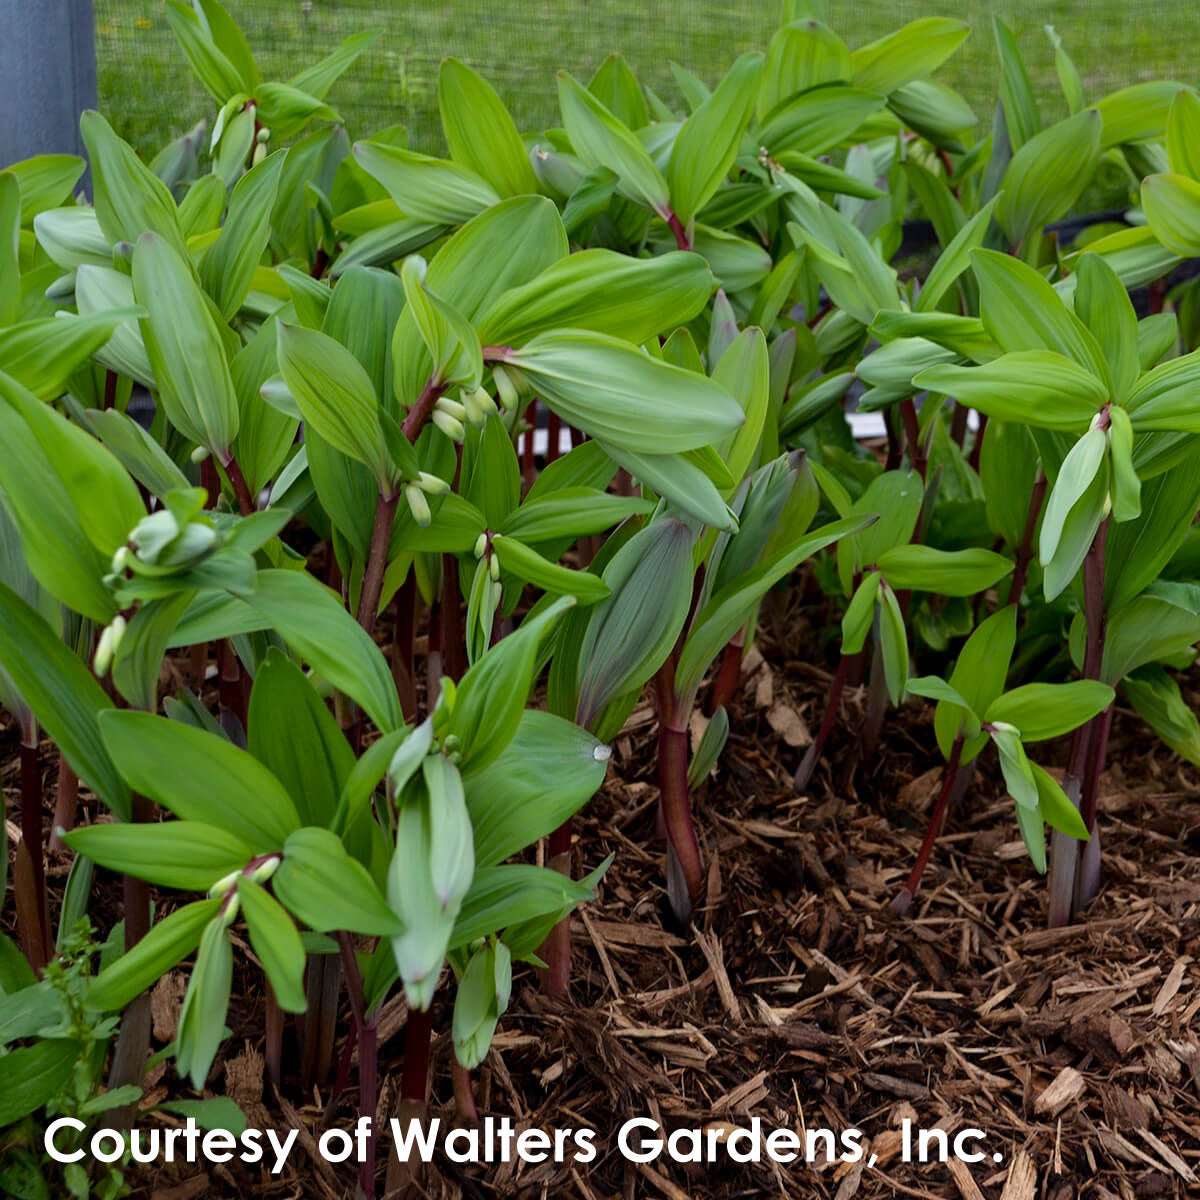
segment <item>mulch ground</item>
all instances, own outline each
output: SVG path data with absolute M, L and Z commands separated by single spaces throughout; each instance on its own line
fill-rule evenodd
M 616 742 L 610 780 L 579 822 L 576 862 L 587 870 L 616 851 L 599 900 L 573 920 L 573 1004 L 557 1004 L 540 993 L 535 973 L 523 970 L 490 1055 L 474 1079 L 480 1115 L 512 1116 L 520 1128 L 594 1127 L 600 1155 L 589 1165 L 461 1166 L 439 1158 L 408 1193 L 428 1197 L 732 1198 L 743 1197 L 958 1197 L 962 1200 L 1185 1197 L 1200 1190 L 1200 774 L 1161 747 L 1131 713 L 1118 710 L 1101 803 L 1105 870 L 1104 890 L 1075 926 L 1045 929 L 1045 885 L 1027 862 L 1006 797 L 986 760 L 944 831 L 909 918 L 896 917 L 886 908 L 912 863 L 938 781 L 940 759 L 920 707 L 912 704 L 887 725 L 877 765 L 857 762 L 863 690 L 848 692 L 841 721 L 806 795 L 796 795 L 790 777 L 820 712 L 827 674 L 768 650 L 770 661 L 751 651 L 729 747 L 696 803 L 709 870 L 706 901 L 687 930 L 674 925 L 664 898 L 662 849 L 656 838 L 652 714 L 639 709 Z M 352 1167 L 329 1167 L 314 1152 L 327 1094 L 263 1101 L 260 975 L 250 970 L 235 980 L 234 1033 L 209 1080 L 214 1094 L 230 1094 L 246 1107 L 251 1125 L 302 1125 L 300 1143 L 283 1178 L 193 1167 L 135 1180 L 135 1195 L 160 1200 L 245 1196 L 337 1200 L 352 1194 Z M 732 1128 L 861 1129 L 874 1164 L 629 1163 L 614 1145 L 619 1124 L 645 1115 L 675 1127 Z M 916 1128 L 984 1129 L 988 1159 L 975 1165 L 902 1162 L 900 1130 L 904 1117 Z M 381 1120 L 394 1115 L 403 1047 L 404 1002 L 397 997 L 381 1017 Z M 447 1006 L 437 1008 L 432 1113 L 454 1122 Z M 156 1038 L 169 1041 L 183 979 L 172 973 L 155 995 Z M 180 1089 L 168 1068 L 152 1081 L 151 1101 Z M 339 1104 L 337 1124 L 352 1124 L 353 1090 Z M 1049 747 L 1040 760 L 1062 762 L 1062 748 Z

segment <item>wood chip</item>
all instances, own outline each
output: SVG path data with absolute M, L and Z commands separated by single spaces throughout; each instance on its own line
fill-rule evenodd
M 1014 1158 L 1007 1176 L 1000 1200 L 1033 1200 L 1036 1190 L 1037 1180 L 1036 1171 L 1032 1158 L 1023 1150 L 1019 1150 Z
M 1165 1011 L 1167 1006 L 1179 990 L 1184 978 L 1187 968 L 1191 961 L 1190 957 L 1184 956 L 1176 961 L 1152 1003 L 1152 1012 L 1154 1016 L 1161 1016 Z
M 722 947 L 718 935 L 695 929 L 695 936 L 712 972 L 717 992 L 723 1007 L 735 1023 L 741 1019 L 740 1008 L 726 972 Z
M 1087 1088 L 1086 1079 L 1073 1067 L 1064 1067 L 1055 1078 L 1037 1097 L 1034 1104 L 1034 1111 L 1042 1115 L 1056 1116 L 1068 1105 L 1077 1100 Z
M 963 1200 L 984 1200 L 983 1195 L 973 1178 L 967 1165 L 960 1160 L 951 1156 L 946 1164 L 950 1176 Z

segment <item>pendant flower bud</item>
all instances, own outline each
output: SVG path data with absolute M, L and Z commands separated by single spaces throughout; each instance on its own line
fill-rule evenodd
M 488 561 L 488 568 L 490 577 L 494 581 L 498 581 L 501 573 L 499 558 L 492 554 Z
M 101 634 L 93 660 L 94 673 L 99 677 L 106 675 L 118 649 L 126 627 L 126 619 L 118 614 Z
M 240 895 L 235 891 L 231 891 L 221 913 L 221 917 L 226 928 L 233 925 L 237 917 L 240 907 Z
M 493 614 L 498 609 L 503 598 L 503 585 L 498 579 L 491 582 L 492 593 L 491 600 L 491 606 Z
M 500 405 L 505 410 L 510 410 L 515 408 L 519 405 L 520 399 L 518 391 L 507 371 L 502 366 L 494 366 L 493 371 L 493 377 L 496 387 Z
M 443 395 L 436 403 L 435 410 L 449 415 L 460 421 L 467 420 L 467 409 L 463 404 Z
M 453 416 L 441 410 L 435 409 L 432 415 L 432 423 L 454 442 L 461 443 L 465 438 L 465 428 L 462 422 Z
M 476 559 L 482 558 L 487 549 L 488 541 L 486 532 L 481 532 L 475 544 L 474 551 L 474 555 Z
M 259 144 L 265 144 L 269 142 L 271 137 L 271 128 L 264 126 L 259 129 L 257 136 L 257 140 Z
M 204 446 L 198 446 L 190 453 L 190 461 L 195 464 L 203 463 L 210 456 L 210 450 Z
M 421 471 L 415 484 L 428 495 L 440 496 L 447 494 L 450 490 L 450 485 L 442 478 L 434 474 Z
M 417 484 L 407 484 L 404 489 L 405 498 L 414 519 L 419 526 L 426 527 L 430 524 L 432 517 L 431 511 L 424 492 Z
M 468 421 L 476 426 L 482 426 L 490 415 L 497 413 L 497 406 L 489 392 L 481 387 L 470 393 L 464 391 L 460 393 L 462 404 L 466 412 Z
M 257 166 L 265 159 L 268 153 L 268 148 L 265 143 L 261 142 L 256 144 L 252 157 L 252 166 Z
M 119 574 L 125 570 L 130 555 L 130 551 L 128 545 L 121 545 L 114 553 L 111 562 L 111 569 L 113 573 Z
M 268 881 L 274 874 L 282 862 L 282 855 L 273 855 L 261 864 L 250 874 L 249 878 L 255 883 L 262 884 Z
M 236 885 L 238 879 L 243 872 L 236 870 L 218 880 L 210 887 L 208 894 L 210 898 L 218 898 L 226 896 Z

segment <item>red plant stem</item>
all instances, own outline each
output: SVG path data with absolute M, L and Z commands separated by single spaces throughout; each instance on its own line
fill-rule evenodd
M 246 714 L 244 710 L 240 664 L 235 651 L 228 639 L 222 639 L 216 643 L 217 647 L 218 670 L 220 703 L 242 721 L 244 728 Z
M 311 278 L 316 279 L 321 278 L 328 264 L 328 257 L 323 246 L 318 246 L 310 273 Z
M 863 760 L 867 762 L 873 761 L 890 701 L 882 652 L 879 640 L 878 623 L 876 623 L 871 644 L 873 650 L 868 684 L 867 703 L 860 738 L 860 747 Z M 896 596 L 905 615 L 912 593 L 906 593 Z
M 669 208 L 664 212 L 664 218 L 675 236 L 678 249 L 684 251 L 692 250 L 692 245 L 681 221 L 674 211 Z
M 395 627 L 391 655 L 393 676 L 405 720 L 415 724 L 417 716 L 417 697 L 414 664 L 414 639 L 416 608 L 416 581 L 414 572 L 410 571 L 404 583 L 397 592 Z
M 201 475 L 201 483 L 207 494 L 206 507 L 215 508 L 220 496 L 220 483 L 217 471 L 210 455 L 202 460 L 200 471 Z
M 1081 815 L 1085 824 L 1090 832 L 1094 830 L 1097 823 L 1100 780 L 1103 773 L 1107 755 L 1107 750 L 1113 715 L 1114 705 L 1110 705 L 1094 720 L 1086 778 L 1082 794 Z
M 562 427 L 562 420 L 557 414 L 551 411 L 548 415 L 547 431 L 548 437 L 547 450 L 545 459 L 548 464 L 560 458 L 560 447 Z
M 105 377 L 103 404 L 104 411 L 115 407 L 118 381 L 118 377 L 117 373 L 111 370 L 106 370 Z
M 443 634 L 442 641 L 445 673 L 457 683 L 465 673 L 467 665 L 465 655 L 465 638 L 463 626 L 462 602 L 457 556 L 446 553 L 443 557 L 443 584 L 442 607 Z
M 687 729 L 665 723 L 664 715 L 660 715 L 657 758 L 661 808 L 667 836 L 686 886 L 687 897 L 670 897 L 677 916 L 683 923 L 690 919 L 691 907 L 700 900 L 704 882 L 704 867 L 694 825 L 687 775 L 688 762 Z
M 964 442 L 968 426 L 969 407 L 955 400 L 951 420 L 950 437 L 961 450 Z
M 315 954 L 310 956 L 306 984 L 308 1006 L 304 1016 L 302 1039 L 302 1071 L 304 1086 L 309 1087 L 315 1083 L 323 1085 L 328 1076 L 332 1062 L 334 1039 L 337 1020 L 337 1004 L 340 987 L 340 965 L 337 957 L 329 954 Z
M 52 850 L 61 850 L 65 847 L 58 834 L 58 830 L 70 831 L 74 828 L 77 814 L 79 778 L 59 751 L 59 767 L 56 790 L 56 801 L 52 829 L 48 847 Z
M 150 991 L 143 992 L 126 1006 L 122 1015 L 120 1029 L 110 1068 L 108 1090 L 124 1086 L 141 1086 L 149 1051 L 151 1028 Z M 124 925 L 125 952 L 129 953 L 150 930 L 150 891 L 145 882 L 126 875 L 123 879 Z M 153 818 L 153 805 L 145 798 L 135 793 L 132 798 L 131 820 L 138 823 L 148 823 Z M 120 1129 L 130 1127 L 137 1106 L 130 1105 L 106 1115 L 106 1123 Z
M 943 776 L 941 789 L 934 807 L 917 857 L 904 888 L 891 903 L 893 910 L 903 913 L 908 911 L 930 858 L 948 808 L 948 804 L 959 769 L 964 735 L 960 732 L 955 738 Z
M 432 1010 L 422 1012 L 409 1009 L 407 1021 L 401 1087 L 401 1098 L 424 1106 L 427 1101 L 427 1089 L 432 1031 Z
M 281 1091 L 282 1071 L 283 1014 L 277 1001 L 273 990 L 268 982 L 266 986 L 264 1021 L 265 1047 L 265 1057 L 268 1080 L 277 1094 Z
M 222 464 L 232 484 L 241 515 L 246 516 L 255 512 L 256 506 L 243 473 L 234 456 L 230 454 L 223 459 Z
M 370 1118 L 371 1128 L 367 1139 L 366 1150 L 360 1169 L 359 1188 L 366 1200 L 373 1200 L 375 1192 L 376 1141 L 374 1127 L 378 1103 L 377 1084 L 377 1037 L 375 1021 L 366 1013 L 363 983 L 350 934 L 340 930 L 336 935 L 348 994 L 359 1042 L 359 1116 Z
M 463 1120 L 477 1125 L 480 1119 L 473 1092 L 470 1071 L 464 1067 L 454 1058 L 452 1064 L 452 1074 L 456 1113 Z
M 918 416 L 913 398 L 909 397 L 900 402 L 900 408 L 911 465 L 919 474 L 924 483 L 926 479 L 928 463 L 927 455 L 921 444 Z
M 885 462 L 885 471 L 890 471 L 898 469 L 902 455 L 902 444 L 897 432 L 894 410 L 888 407 L 884 412 L 885 429 L 887 436 L 888 450 Z
M 1032 560 L 1034 535 L 1047 487 L 1047 478 L 1039 467 L 1033 486 L 1027 518 L 1017 553 L 1007 601 L 1008 605 L 1019 604 L 1027 578 L 1028 568 Z
M 570 951 L 570 917 L 565 917 L 555 925 L 543 944 L 540 955 L 547 964 L 547 969 L 541 973 L 543 990 L 550 996 L 559 1000 L 566 1000 L 569 996 L 571 968 Z M 552 832 L 548 840 L 546 866 L 570 878 L 571 866 L 572 819 L 568 818 L 562 825 Z
M 36 913 L 36 928 L 30 931 L 29 945 L 35 948 L 39 961 L 30 964 L 39 971 L 53 956 L 53 939 L 51 935 L 45 877 L 44 848 L 42 826 L 42 779 L 39 765 L 35 724 L 31 741 L 22 738 L 19 750 L 21 789 L 21 820 L 22 840 L 29 854 L 34 895 L 34 904 L 30 906 Z
M 359 624 L 368 634 L 372 634 L 377 620 L 379 604 L 387 567 L 390 541 L 400 494 L 398 491 L 390 494 L 381 491 L 378 498 L 367 561 L 360 596 L 357 618 Z
M 822 721 L 817 734 L 796 771 L 793 781 L 798 791 L 803 791 L 807 786 L 837 717 L 838 710 L 852 660 L 859 657 L 841 655 L 837 670 L 830 685 Z
M 431 378 L 424 386 L 417 400 L 407 413 L 401 425 L 402 433 L 409 442 L 415 442 L 422 429 L 431 416 L 434 408 L 445 391 L 445 385 Z
M 978 473 L 980 469 L 980 461 L 983 442 L 986 432 L 988 421 L 987 415 L 980 413 L 978 426 L 968 459 L 969 465 Z
M 328 1123 L 334 1116 L 338 1102 L 349 1078 L 352 1062 L 357 1045 L 358 1033 L 357 1025 L 351 1024 L 344 1041 L 333 1086 L 329 1091 L 324 1112 L 324 1122 Z
M 707 713 L 711 717 L 721 707 L 728 708 L 735 698 L 741 678 L 741 672 L 744 650 L 745 634 L 743 629 L 737 633 L 726 645 L 723 651 L 720 665 L 709 695 Z

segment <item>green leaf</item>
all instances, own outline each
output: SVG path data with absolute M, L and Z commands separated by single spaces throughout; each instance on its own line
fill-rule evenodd
M 830 83 L 785 99 L 768 114 L 757 134 L 757 140 L 773 155 L 788 151 L 799 151 L 814 157 L 823 154 L 846 140 L 870 117 L 885 106 L 886 97 L 876 91 Z
M 587 330 L 642 344 L 670 328 L 685 324 L 702 311 L 714 287 L 709 267 L 699 255 L 675 251 L 644 260 L 604 249 L 590 249 L 563 257 L 522 286 L 503 292 L 479 319 L 479 339 L 487 344 L 518 346 L 541 333 L 563 328 Z
M 1200 501 L 1200 473 L 1187 470 L 1171 470 L 1144 482 L 1141 489 L 1142 511 L 1140 517 L 1132 521 L 1110 526 L 1106 541 L 1106 604 L 1110 611 L 1115 611 L 1141 593 L 1159 574 L 1178 549 L 1190 529 Z
M 1038 791 L 1035 777 L 1019 736 L 1009 729 L 995 729 L 991 735 L 999 756 L 1002 772 L 1008 792 L 1016 802 L 1018 814 L 1022 808 L 1036 810 L 1038 805 Z
M 597 576 L 585 571 L 573 570 L 551 562 L 516 538 L 495 534 L 491 543 L 503 569 L 523 581 L 554 595 L 572 595 L 582 605 L 595 604 L 609 595 L 608 586 Z
M 1200 764 L 1200 721 L 1181 693 L 1178 683 L 1161 667 L 1155 664 L 1148 664 L 1121 679 L 1121 691 L 1142 718 L 1169 748 L 1194 765 Z
M 868 571 L 851 598 L 842 620 L 842 639 L 841 652 L 843 656 L 854 655 L 861 651 L 873 627 L 881 578 L 877 571 Z
M 588 487 L 566 487 L 540 497 L 530 496 L 499 525 L 499 532 L 531 544 L 554 539 L 580 537 L 610 529 L 632 515 L 647 515 L 653 511 L 653 503 L 634 497 L 619 497 Z
M 334 814 L 340 794 L 355 762 L 353 750 L 325 704 L 300 668 L 276 648 L 270 649 L 256 672 L 248 713 L 248 749 L 284 785 L 294 801 L 303 824 L 326 826 Z
M 1106 150 L 1117 145 L 1161 141 L 1168 128 L 1169 113 L 1176 96 L 1185 90 L 1181 84 L 1162 80 L 1149 80 L 1117 90 L 1100 99 L 1094 107 L 1103 120 L 1102 148 Z
M 1200 432 L 1200 350 L 1172 359 L 1144 374 L 1130 392 L 1124 406 L 1137 433 L 1159 431 Z
M 0 582 L 0 666 L 7 673 L 79 778 L 121 819 L 128 820 L 131 809 L 130 793 L 102 740 L 98 718 L 101 712 L 111 707 L 111 701 L 85 666 L 65 645 L 40 615 L 16 593 Z
M 755 102 L 765 60 L 761 54 L 747 52 L 738 58 L 712 94 L 692 113 L 676 137 L 667 172 L 671 203 L 679 220 L 686 226 L 712 197 L 730 170 Z
M 547 404 L 573 426 L 614 445 L 651 446 L 657 455 L 700 448 L 738 428 L 745 421 L 741 409 L 723 388 L 709 380 L 656 359 L 608 335 L 569 331 L 545 332 L 509 355 L 506 361 L 520 369 Z
M 210 449 L 223 462 L 228 458 L 229 448 L 238 430 L 239 411 L 221 336 L 213 316 L 185 260 L 173 249 L 169 241 L 149 232 L 138 240 L 132 267 L 134 295 L 150 314 L 140 322 L 144 344 L 168 419 L 188 439 Z
M 223 1036 L 232 983 L 232 950 L 231 937 L 222 920 L 214 919 L 205 927 L 180 1014 L 176 1045 L 176 1066 L 181 1076 L 188 1077 L 196 1091 L 202 1090 Z
M 251 945 L 270 984 L 275 999 L 281 1008 L 290 1012 L 304 1012 L 307 1006 L 304 985 L 304 974 L 307 958 L 298 932 L 291 918 L 277 900 L 246 876 L 237 879 L 237 892 L 241 902 L 241 910 L 248 927 Z
M 75 155 L 59 154 L 42 154 L 25 160 L 8 165 L 4 170 L 5 178 L 13 178 L 19 187 L 20 224 L 26 228 L 32 227 L 35 217 L 46 211 L 57 208 L 69 199 L 86 168 L 85 160 Z
M 1082 495 L 1070 509 L 1065 519 L 1053 557 L 1044 563 L 1043 590 L 1047 601 L 1053 600 L 1069 585 L 1082 565 L 1108 507 L 1109 483 L 1109 469 L 1107 461 L 1103 461 L 1099 469 Z
M 254 849 L 239 837 L 221 827 L 195 821 L 173 821 L 153 824 L 116 823 L 87 826 L 68 832 L 63 839 L 70 847 L 103 867 L 144 880 L 155 885 L 189 891 L 207 891 L 215 882 L 244 867 L 254 855 Z
M 559 827 L 594 795 L 604 779 L 609 755 L 605 746 L 574 723 L 538 710 L 523 711 L 514 737 L 489 766 L 464 771 L 463 784 L 474 833 L 475 860 L 478 868 L 496 865 Z
M 128 319 L 140 315 L 138 308 L 125 308 L 92 315 L 78 316 L 67 314 L 51 319 L 36 319 L 12 325 L 0 331 L 0 370 L 44 400 L 57 399 L 66 389 L 71 376 L 108 342 L 115 331 Z
M 406 217 L 434 224 L 460 225 L 500 202 L 501 198 L 485 180 L 468 168 L 391 145 L 367 141 L 354 144 L 354 157 L 366 172 L 381 183 Z
M 1109 453 L 1112 472 L 1111 492 L 1114 522 L 1120 523 L 1135 519 L 1141 514 L 1141 484 L 1133 460 L 1134 435 L 1131 422 L 1125 410 L 1117 405 L 1110 408 Z
M 1169 109 L 1166 130 L 1166 151 L 1171 171 L 1200 182 L 1200 99 L 1195 92 L 1183 88 L 1176 93 Z
M 988 550 L 976 547 L 955 551 L 946 551 L 919 544 L 908 544 L 893 547 L 877 557 L 876 564 L 892 589 L 928 591 L 945 596 L 971 596 L 990 588 L 1013 570 L 1013 564 L 1008 558 Z
M 1092 719 L 1112 703 L 1113 693 L 1111 686 L 1090 679 L 1058 684 L 1033 683 L 1016 688 L 998 697 L 987 708 L 983 716 L 986 722 L 1002 722 L 1013 725 L 1019 730 L 1022 741 L 1029 742 L 1046 740 L 1063 735 Z
M 89 1009 L 102 1012 L 119 1011 L 179 963 L 196 948 L 205 929 L 221 908 L 223 900 L 218 898 L 194 902 L 178 909 L 159 922 L 131 949 L 101 971 L 88 989 L 86 1000 Z
M 906 691 L 911 695 L 918 695 L 955 708 L 961 709 L 963 714 L 978 724 L 979 718 L 972 710 L 970 705 L 956 689 L 939 677 L 931 676 L 909 678 Z
M 609 55 L 597 70 L 588 85 L 588 91 L 597 98 L 622 122 L 632 130 L 637 130 L 648 124 L 650 117 L 646 101 L 637 80 L 627 62 L 619 53 Z
M 962 227 L 945 248 L 925 280 L 916 301 L 915 311 L 921 313 L 931 313 L 948 290 L 965 270 L 972 265 L 974 253 L 982 243 L 989 229 L 993 211 L 1000 197 L 994 197 Z
M 735 483 L 741 480 L 757 457 L 769 401 L 769 360 L 766 340 L 760 329 L 752 327 L 739 333 L 717 362 L 711 378 L 734 398 L 745 415 L 744 423 L 732 436 L 726 437 L 716 448 Z
M 982 366 L 964 367 L 947 364 L 927 368 L 914 377 L 913 382 L 917 387 L 952 396 L 964 404 L 1000 421 L 1013 421 L 1049 429 L 1082 432 L 1107 399 L 1107 391 L 1096 377 L 1062 355 L 1044 349 L 1008 353 Z
M 190 485 L 185 475 L 154 439 L 128 415 L 115 409 L 101 410 L 89 409 L 86 415 L 92 430 L 130 475 L 152 494 L 163 500 L 171 490 L 187 489 Z
M 488 182 L 501 198 L 540 191 L 524 144 L 509 113 L 492 86 L 477 73 L 454 58 L 446 58 L 441 65 L 438 81 L 438 93 L 441 118 L 451 158 Z
M 1200 638 L 1200 616 L 1161 597 L 1146 593 L 1117 609 L 1110 611 L 1101 673 L 1103 679 L 1114 684 L 1139 667 L 1191 648 Z
M 1092 486 L 1097 474 L 1103 468 L 1108 448 L 1108 437 L 1105 431 L 1094 425 L 1072 446 L 1063 462 L 1046 502 L 1039 539 L 1039 558 L 1044 566 L 1052 561 L 1057 551 L 1067 519 L 1072 509 Z
M 885 680 L 889 696 L 893 705 L 898 705 L 904 699 L 909 675 L 909 657 L 906 626 L 894 592 L 885 582 L 881 584 L 881 602 L 879 608 L 879 648 L 883 658 Z
M 482 354 L 478 336 L 466 318 L 451 305 L 428 289 L 424 280 L 426 266 L 423 259 L 414 255 L 405 260 L 401 275 L 408 306 L 432 362 L 429 379 L 439 385 L 457 385 L 471 393 L 480 385 L 483 369 Z M 400 357 L 394 348 L 393 355 Z
M 391 672 L 379 648 L 343 607 L 340 598 L 307 573 L 284 569 L 259 570 L 255 590 L 244 597 L 245 601 L 264 615 L 291 649 L 308 662 L 325 680 L 360 704 L 382 732 L 401 728 L 404 723 Z
M 225 319 L 231 318 L 244 302 L 268 241 L 271 213 L 275 206 L 280 176 L 287 151 L 276 151 L 254 167 L 238 181 L 232 192 L 227 218 L 218 238 L 205 255 L 200 272 L 201 281 Z
M 245 82 L 237 68 L 214 42 L 197 12 L 180 0 L 168 0 L 166 12 L 168 21 L 196 76 L 218 105 L 223 105 L 231 98 L 254 86 Z
M 380 30 L 369 30 L 352 34 L 343 40 L 335 50 L 315 64 L 301 71 L 290 80 L 290 84 L 322 100 L 341 76 L 380 36 Z
M 900 29 L 854 51 L 851 57 L 852 81 L 857 87 L 885 94 L 921 76 L 931 73 L 955 52 L 971 30 L 965 22 L 942 17 L 925 17 L 911 22 Z
M 280 902 L 294 915 L 318 932 L 342 930 L 368 935 L 391 936 L 402 928 L 400 921 L 385 902 L 372 878 L 361 864 L 348 855 L 340 839 L 328 830 L 308 827 L 294 832 L 284 844 L 282 862 L 271 879 L 272 889 Z
M 848 81 L 852 75 L 851 54 L 844 42 L 827 26 L 818 20 L 810 18 L 788 22 L 775 31 L 768 48 L 766 65 L 758 100 L 758 117 L 760 121 L 781 102 L 792 96 L 823 84 Z
M 1016 640 L 1016 605 L 1008 605 L 982 622 L 964 644 L 948 682 L 966 702 L 970 713 L 976 714 L 986 711 L 1003 690 Z M 939 702 L 935 715 L 935 734 L 944 757 L 949 758 L 953 741 L 962 725 L 962 713 L 956 710 L 958 704 L 950 705 Z M 986 744 L 987 735 L 973 733 L 964 743 L 961 760 L 964 764 L 970 762 Z
M 1002 195 L 995 215 L 1014 245 L 1021 245 L 1046 225 L 1066 214 L 1090 181 L 1100 160 L 1103 121 L 1095 108 L 1075 114 L 1033 136 L 1015 152 L 1005 172 Z
M 175 203 L 165 185 L 142 163 L 129 145 L 117 136 L 103 116 L 94 111 L 85 111 L 80 120 L 80 131 L 87 150 L 93 181 L 95 214 L 106 240 L 111 244 L 122 242 L 136 243 L 147 230 L 157 235 L 182 259 L 187 255 L 187 248 L 179 223 Z
M 235 1101 L 226 1096 L 216 1096 L 208 1099 L 191 1101 L 187 1100 L 166 1102 L 155 1106 L 155 1111 L 164 1111 L 186 1118 L 191 1117 L 200 1128 L 208 1130 L 225 1130 L 239 1138 L 246 1127 L 245 1115 Z
M 74 1040 L 55 1038 L 40 1041 L 32 1046 L 15 1049 L 0 1057 L 0 1126 L 10 1127 L 41 1108 L 56 1097 L 68 1084 L 83 1047 Z
M 736 519 L 707 473 L 690 455 L 646 454 L 618 445 L 597 441 L 598 445 L 615 464 L 625 468 L 634 479 L 687 515 L 711 527 L 731 532 L 736 528 Z
M 626 198 L 650 208 L 662 216 L 669 210 L 669 189 L 666 181 L 637 137 L 593 95 L 566 72 L 558 72 L 558 95 L 565 128 L 575 153 L 587 168 L 606 167 L 618 176 L 617 190 Z
M 1013 151 L 1018 150 L 1042 129 L 1042 119 L 1029 75 L 1017 41 L 1009 27 L 998 17 L 993 17 L 993 28 L 1001 65 L 1000 97 L 1004 121 L 1004 127 Z
M 111 710 L 100 715 L 100 730 L 109 753 L 131 787 L 186 821 L 198 821 L 228 830 L 257 853 L 279 849 L 290 833 L 301 825 L 294 804 L 277 779 L 253 757 L 221 737 L 149 713 Z

